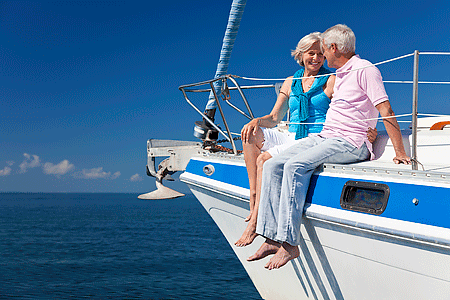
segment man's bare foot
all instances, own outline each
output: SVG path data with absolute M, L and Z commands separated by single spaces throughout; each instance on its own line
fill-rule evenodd
M 247 246 L 247 245 L 251 244 L 256 237 L 257 236 L 256 231 L 256 223 L 254 222 L 250 222 L 247 226 L 244 232 L 240 238 L 235 244 L 236 246 L 241 247 Z
M 266 239 L 266 240 L 257 251 L 256 253 L 248 258 L 247 261 L 255 261 L 263 258 L 269 255 L 277 253 L 277 252 L 281 246 L 281 244 L 277 242 L 273 241 L 269 239 Z
M 288 262 L 293 259 L 297 258 L 299 255 L 299 251 L 298 246 L 293 246 L 287 243 L 283 243 L 276 253 L 270 260 L 266 265 L 265 268 L 269 269 L 269 270 L 281 268 L 283 266 Z

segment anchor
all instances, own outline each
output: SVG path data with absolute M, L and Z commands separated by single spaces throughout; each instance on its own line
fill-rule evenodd
M 147 175 L 156 178 L 156 190 L 148 193 L 142 194 L 137 197 L 140 199 L 149 200 L 170 199 L 184 196 L 184 194 L 176 191 L 163 185 L 162 180 L 175 181 L 171 176 L 178 171 L 184 171 L 191 157 L 199 155 L 202 150 L 202 145 L 198 142 L 167 140 L 148 139 L 147 144 L 148 163 L 146 167 Z M 158 165 L 158 172 L 155 166 L 156 162 L 155 157 L 169 156 Z
M 157 190 L 144 194 L 138 196 L 139 199 L 151 200 L 164 199 L 170 199 L 184 196 L 184 194 L 178 192 L 163 185 L 161 180 L 165 179 L 169 181 L 175 181 L 170 175 L 176 172 L 169 172 L 168 169 L 169 158 L 163 160 L 159 165 L 159 170 L 156 172 L 154 164 L 150 164 L 147 169 L 147 173 L 156 178 L 156 184 Z M 155 162 L 155 158 L 153 156 L 152 160 Z

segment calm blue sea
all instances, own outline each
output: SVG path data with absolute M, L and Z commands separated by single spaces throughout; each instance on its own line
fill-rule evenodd
M 137 199 L 137 194 L 78 194 L 68 193 L 42 194 L 0 193 L 0 298 L 37 299 L 65 299 L 70 298 L 111 299 L 260 299 L 259 295 L 225 239 L 209 216 L 192 195 L 177 199 L 156 201 L 145 201 Z

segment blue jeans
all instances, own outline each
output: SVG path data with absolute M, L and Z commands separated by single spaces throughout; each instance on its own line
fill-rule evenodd
M 365 143 L 358 149 L 342 138 L 323 138 L 319 136 L 311 136 L 300 140 L 295 144 L 278 155 L 266 161 L 263 167 L 261 193 L 258 215 L 256 232 L 262 236 L 281 243 L 286 242 L 291 245 L 299 245 L 301 237 L 300 230 L 304 205 L 311 177 L 315 169 L 323 163 L 352 163 L 368 159 L 370 154 Z

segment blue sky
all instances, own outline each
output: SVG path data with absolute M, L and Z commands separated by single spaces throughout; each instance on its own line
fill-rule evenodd
M 143 193 L 155 189 L 154 179 L 146 176 L 146 142 L 149 138 L 193 140 L 193 123 L 200 118 L 185 102 L 177 86 L 213 78 L 232 1 L 175 1 L 0 1 L 0 191 L 39 192 L 128 192 Z M 346 1 L 344 5 L 337 1 L 303 2 L 294 0 L 278 1 L 260 1 L 248 0 L 229 66 L 229 74 L 263 78 L 284 78 L 293 74 L 298 66 L 289 54 L 302 36 L 314 31 L 323 31 L 338 23 L 348 24 L 357 36 L 357 53 L 374 63 L 413 52 L 416 48 L 420 51 L 450 51 L 449 3 L 444 1 Z M 420 86 L 419 111 L 429 113 L 450 113 L 449 87 L 439 87 L 433 91 L 427 86 Z M 420 80 L 449 81 L 450 57 L 427 56 L 420 59 Z M 411 86 L 386 85 L 394 111 L 398 114 L 411 112 Z M 379 67 L 385 80 L 412 80 L 412 58 Z M 269 113 L 275 99 L 272 94 L 248 97 L 256 116 Z M 231 130 L 238 133 L 245 119 L 237 119 Z M 207 100 L 206 94 L 196 102 L 202 110 Z M 174 183 L 178 191 L 188 191 L 179 183 Z

